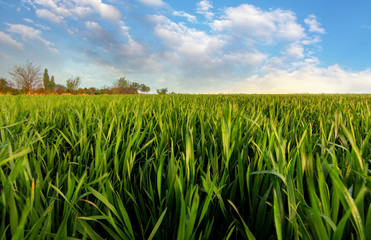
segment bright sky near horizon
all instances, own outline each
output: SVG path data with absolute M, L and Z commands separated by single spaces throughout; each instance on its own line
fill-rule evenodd
M 63 84 L 70 76 L 80 76 L 82 80 L 82 87 L 96 87 L 111 86 L 119 77 L 126 76 L 129 81 L 144 83 L 152 88 L 152 93 L 158 88 L 165 87 L 179 93 L 371 93 L 371 2 L 367 0 L 350 1 L 346 0 L 330 1 L 316 0 L 308 1 L 286 0 L 252 0 L 248 1 L 234 0 L 222 1 L 216 0 L 44 0 L 0 0 L 0 76 L 10 79 L 8 72 L 14 64 L 23 64 L 30 61 L 44 69 L 48 67 L 49 75 L 55 75 L 56 83 Z

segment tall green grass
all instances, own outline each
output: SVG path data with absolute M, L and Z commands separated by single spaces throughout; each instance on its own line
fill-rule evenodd
M 165 96 L 0 96 L 0 239 L 371 239 L 371 114 L 370 109 L 371 95 L 169 95 Z

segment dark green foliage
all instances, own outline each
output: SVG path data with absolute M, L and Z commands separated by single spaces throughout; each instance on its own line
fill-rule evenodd
M 48 74 L 48 70 L 45 68 L 43 76 L 43 86 L 45 90 L 49 90 L 50 86 L 49 88 L 50 82 L 49 76 Z
M 116 81 L 113 86 L 112 92 L 115 94 L 138 94 L 139 91 L 144 92 L 148 92 L 150 91 L 150 87 L 146 86 L 145 84 L 141 84 L 136 82 L 131 82 L 126 79 L 126 77 L 122 77 Z
M 117 88 L 124 88 L 122 89 L 130 87 L 130 83 L 126 78 L 125 76 L 120 78 L 114 83 L 114 87 Z
M 55 81 L 54 76 L 51 76 L 51 77 L 48 87 L 49 90 L 54 91 L 56 87 L 56 85 Z
M 141 84 L 139 89 L 141 92 L 145 92 L 146 93 L 150 91 L 150 87 L 144 84 Z
M 161 89 L 157 89 L 156 92 L 161 95 L 166 95 L 168 93 L 168 89 L 167 88 L 163 88 Z
M 49 78 L 48 69 L 45 68 L 43 76 L 43 86 L 45 91 L 50 92 L 54 92 L 54 91 L 56 87 L 55 80 L 54 81 L 54 76 L 51 76 L 51 78 Z

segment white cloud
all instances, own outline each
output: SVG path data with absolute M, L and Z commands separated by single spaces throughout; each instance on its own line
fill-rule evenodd
M 288 45 L 287 45 L 285 50 L 285 54 L 289 57 L 296 58 L 304 58 L 305 56 L 304 52 L 304 48 L 301 44 L 297 43 L 292 43 Z
M 192 15 L 182 11 L 173 11 L 173 13 L 171 13 L 175 16 L 178 16 L 187 18 L 188 21 L 193 23 L 197 22 L 197 21 L 196 17 Z
M 309 15 L 304 21 L 309 27 L 309 31 L 311 32 L 323 34 L 325 33 L 325 29 L 321 27 L 320 28 L 321 24 L 317 21 L 317 19 L 315 15 Z
M 33 4 L 32 0 L 21 0 L 21 5 L 29 11 L 31 10 L 30 7 L 26 6 L 28 5 L 34 8 L 34 4 Z M 19 12 L 21 9 L 20 7 L 16 7 L 18 8 L 15 10 Z
M 148 54 L 147 49 L 144 45 L 134 40 L 130 39 L 128 44 L 121 44 L 119 50 L 121 55 L 126 57 L 133 58 L 143 57 L 145 58 L 147 54 Z
M 321 38 L 319 36 L 315 36 L 312 38 L 308 38 L 301 41 L 302 44 L 305 45 L 310 45 L 315 44 L 321 42 Z
M 24 18 L 22 19 L 28 23 L 33 23 L 35 22 L 31 19 L 27 18 Z
M 48 26 L 41 24 L 34 24 L 35 26 L 36 27 L 43 30 L 50 30 L 52 29 Z
M 24 41 L 29 40 L 35 40 L 41 43 L 45 46 L 51 51 L 57 53 L 58 53 L 58 50 L 53 47 L 55 45 L 54 44 L 46 40 L 41 37 L 42 32 L 39 30 L 25 25 L 19 24 L 11 24 L 7 23 L 7 24 L 9 27 L 9 29 L 7 31 L 12 33 L 19 34 L 22 38 Z
M 23 49 L 23 44 L 19 42 L 18 42 L 15 40 L 9 35 L 1 31 L 0 32 L 0 42 L 5 45 L 15 48 L 19 50 Z
M 255 50 L 256 51 L 250 52 L 247 51 L 243 52 L 228 53 L 223 56 L 224 65 L 230 65 L 231 69 L 237 66 L 241 66 L 246 72 L 255 72 L 259 70 L 259 66 L 269 57 L 267 55 L 262 53 Z
M 94 36 L 95 34 L 103 31 L 103 28 L 98 24 L 100 23 L 89 21 L 88 20 L 85 24 L 87 28 L 91 31 L 93 31 Z
M 179 53 L 187 56 L 200 57 L 204 58 L 205 57 L 210 56 L 210 54 L 221 49 L 221 48 L 226 42 L 220 38 L 216 36 L 211 36 L 202 31 L 193 28 L 189 28 L 182 24 L 178 24 L 169 20 L 169 19 L 163 16 L 152 16 L 153 21 L 157 23 L 154 30 L 155 35 L 165 42 L 168 49 L 174 50 Z
M 209 0 L 201 0 L 201 1 L 197 3 L 197 13 L 204 15 L 207 19 L 211 20 L 213 18 L 214 14 L 209 10 L 213 8 L 213 6 L 210 2 Z
M 137 0 L 140 2 L 146 5 L 156 7 L 160 7 L 166 4 L 161 0 Z
M 43 7 L 42 9 L 38 9 L 39 13 L 38 17 L 43 17 L 48 19 L 51 21 L 56 22 L 60 21 L 60 17 L 70 17 L 80 19 L 86 18 L 92 14 L 96 13 L 100 15 L 102 18 L 112 22 L 116 22 L 120 21 L 122 17 L 121 12 L 117 8 L 112 5 L 104 3 L 100 0 L 67 0 L 63 1 L 57 0 L 34 0 L 34 3 L 37 4 L 37 7 Z M 52 13 L 57 19 L 58 20 L 53 19 Z
M 296 15 L 291 11 L 286 11 L 279 9 L 267 11 L 264 11 L 250 4 L 243 4 L 237 7 L 227 8 L 224 15 L 221 20 L 214 20 L 211 26 L 214 30 L 220 32 L 227 31 L 235 35 L 256 43 L 273 43 L 279 40 L 296 41 L 305 37 L 304 28 L 296 22 Z
M 100 14 L 102 18 L 115 22 L 116 21 L 120 21 L 122 17 L 121 14 L 121 12 L 115 7 L 111 5 L 103 3 L 102 2 L 101 0 L 85 0 L 87 6 L 88 4 L 92 5 L 95 10 Z M 83 1 L 78 1 L 81 2 L 85 2 Z
M 231 84 L 229 89 L 230 91 L 248 93 L 365 93 L 371 91 L 371 71 L 367 70 L 359 72 L 350 72 L 343 69 L 337 65 L 333 65 L 326 68 L 322 68 L 312 64 L 305 64 L 307 65 L 293 71 L 285 70 L 277 70 L 262 76 L 255 75 L 247 78 L 243 81 Z
M 6 24 L 9 26 L 8 32 L 16 33 L 21 35 L 21 36 L 24 40 L 31 39 L 36 39 L 40 40 L 41 31 L 25 25 L 19 24 L 8 24 L 10 23 Z
M 35 23 L 35 21 L 31 19 L 27 18 L 23 18 L 24 21 L 31 24 L 40 29 L 45 30 L 50 30 L 50 27 L 47 26 L 42 24 Z
M 36 14 L 39 18 L 43 18 L 55 23 L 59 24 L 63 24 L 64 22 L 64 17 L 62 16 L 58 16 L 54 13 L 46 9 L 38 9 L 36 10 Z

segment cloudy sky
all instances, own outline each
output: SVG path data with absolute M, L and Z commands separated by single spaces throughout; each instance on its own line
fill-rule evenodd
M 8 72 L 10 67 L 30 61 L 44 69 L 48 68 L 50 75 L 54 75 L 57 83 L 64 84 L 66 79 L 72 76 L 80 76 L 82 80 L 82 87 L 96 87 L 111 86 L 115 80 L 124 75 L 128 80 L 148 84 L 153 92 L 158 88 L 167 87 L 171 91 L 182 93 L 351 93 L 371 92 L 371 2 L 367 0 L 350 1 L 346 0 L 329 1 L 317 0 L 308 1 L 286 0 L 252 0 L 248 1 L 232 0 L 189 0 L 185 1 L 173 0 L 0 0 L 0 76 L 10 79 Z

